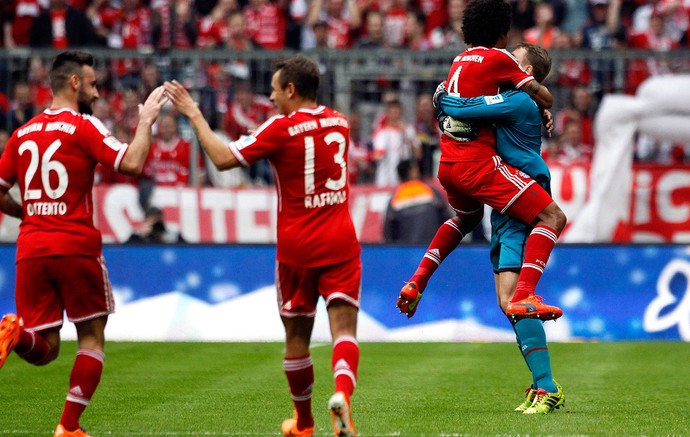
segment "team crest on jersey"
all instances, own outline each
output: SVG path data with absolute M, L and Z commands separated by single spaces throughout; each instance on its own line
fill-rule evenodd
M 519 176 L 524 177 L 522 178 L 527 178 L 531 177 L 522 171 L 518 170 L 517 172 Z
M 236 145 L 238 150 L 241 150 L 257 141 L 256 140 L 255 136 L 242 136 L 236 141 Z
M 485 96 L 484 98 L 487 105 L 499 104 L 504 102 L 504 99 L 502 95 L 498 94 L 499 95 L 489 96 Z

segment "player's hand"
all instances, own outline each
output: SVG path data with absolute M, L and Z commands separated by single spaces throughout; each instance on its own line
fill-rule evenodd
M 157 118 L 162 108 L 168 100 L 168 98 L 165 93 L 163 86 L 159 86 L 152 91 L 144 103 L 139 105 L 139 117 L 142 121 L 153 124 Z
M 550 111 L 546 109 L 542 109 L 542 122 L 544 126 L 547 131 L 549 137 L 551 137 L 554 129 L 554 122 L 553 117 Z
M 166 94 L 177 110 L 186 117 L 190 118 L 200 112 L 198 106 L 184 86 L 174 79 L 172 82 L 166 81 L 164 84 Z
M 440 107 L 439 102 L 444 96 L 448 95 L 448 92 L 446 86 L 446 82 L 444 81 L 440 83 L 439 84 L 434 93 L 432 101 L 433 107 L 438 111 Z
M 401 291 L 396 304 L 396 307 L 399 308 L 400 312 L 406 314 L 408 319 L 412 317 L 415 313 L 422 296 L 422 292 L 417 289 L 412 283 L 408 283 Z
M 452 139 L 459 142 L 467 142 L 476 139 L 478 132 L 478 128 L 471 123 L 455 119 L 442 112 L 437 118 L 439 127 L 443 134 Z

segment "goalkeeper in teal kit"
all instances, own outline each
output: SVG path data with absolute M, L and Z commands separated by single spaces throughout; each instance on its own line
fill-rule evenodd
M 448 95 L 440 86 L 434 98 L 439 116 L 439 123 L 445 133 L 461 141 L 474 133 L 472 122 L 489 120 L 495 123 L 497 151 L 502 159 L 530 176 L 550 193 L 550 172 L 540 153 L 541 141 L 542 111 L 526 92 L 512 90 L 493 96 L 485 96 L 465 99 Z M 546 414 L 562 406 L 566 400 L 561 387 L 553 380 L 548 347 L 542 321 L 535 319 L 510 320 L 516 333 L 517 343 L 533 376 L 533 383 L 526 391 L 525 401 L 515 409 L 526 414 Z M 513 295 L 522 263 L 525 242 L 532 228 L 526 223 L 513 219 L 494 210 L 491 215 L 492 230 L 490 256 L 495 278 L 499 304 L 504 312 Z M 513 53 L 520 62 L 521 66 L 541 82 L 547 76 L 550 69 L 551 59 L 545 50 L 532 44 L 522 43 Z

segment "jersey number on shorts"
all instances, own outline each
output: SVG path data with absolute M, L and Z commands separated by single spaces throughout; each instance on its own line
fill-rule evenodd
M 42 195 L 42 190 L 38 189 L 29 189 L 38 169 L 40 160 L 40 172 L 43 190 L 50 199 L 56 199 L 62 196 L 67 189 L 68 183 L 68 174 L 65 166 L 59 161 L 51 159 L 55 153 L 62 144 L 60 140 L 56 140 L 47 148 L 41 157 L 39 148 L 36 142 L 29 140 L 21 144 L 18 151 L 21 156 L 26 152 L 30 152 L 30 162 L 25 175 L 25 185 L 24 200 L 33 200 L 40 199 Z M 58 182 L 57 187 L 53 188 L 50 181 L 50 172 L 55 172 L 58 178 Z
M 341 189 L 345 186 L 347 179 L 347 165 L 344 156 L 347 142 L 345 137 L 339 132 L 331 132 L 325 136 L 324 140 L 327 146 L 337 144 L 338 148 L 333 155 L 334 162 L 341 167 L 341 176 L 336 180 L 330 178 L 325 182 L 325 187 L 331 190 L 336 191 Z M 315 191 L 315 182 L 314 178 L 315 170 L 315 146 L 314 137 L 310 136 L 305 136 L 305 166 L 304 170 L 305 178 L 305 194 L 313 194 Z

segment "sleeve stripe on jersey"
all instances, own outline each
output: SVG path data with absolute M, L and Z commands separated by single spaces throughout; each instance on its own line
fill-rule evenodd
M 227 144 L 227 146 L 230 151 L 240 163 L 243 167 L 247 167 L 250 165 L 249 164 L 245 159 L 241 153 L 238 147 L 239 141 L 234 141 Z
M 123 146 L 119 151 L 116 159 L 114 163 L 114 170 L 119 172 L 119 168 L 121 161 L 129 147 L 129 144 L 123 144 Z
M 252 133 L 252 135 L 257 136 L 265 129 L 276 120 L 279 119 L 286 117 L 283 115 L 276 115 L 271 117 L 267 120 Z
M 534 80 L 535 80 L 533 76 L 530 76 L 524 79 L 516 85 L 517 90 L 518 89 L 522 88 L 525 84 Z

